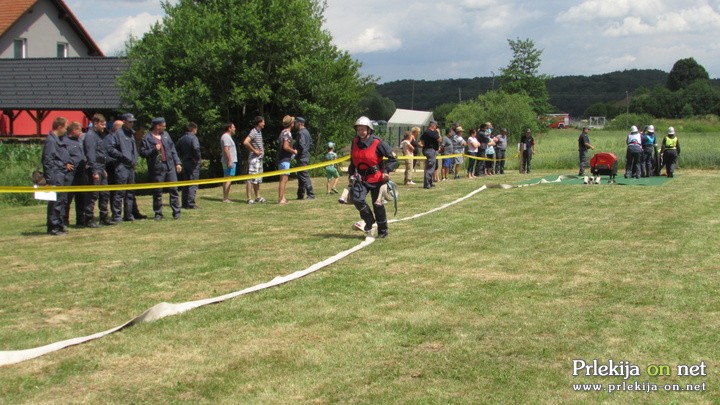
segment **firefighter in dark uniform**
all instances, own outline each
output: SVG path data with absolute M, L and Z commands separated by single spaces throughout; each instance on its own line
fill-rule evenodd
M 67 150 L 74 168 L 73 172 L 67 172 L 65 176 L 65 183 L 74 186 L 82 186 L 87 184 L 85 173 L 86 169 L 86 160 L 80 136 L 82 135 L 82 125 L 78 122 L 72 122 L 68 127 L 68 131 L 63 141 Z M 76 192 L 68 192 L 67 196 L 64 215 L 64 225 L 69 226 L 70 206 L 75 200 L 76 227 L 85 227 L 84 212 L 84 193 Z
M 175 145 L 170 136 L 165 130 L 166 126 L 166 122 L 164 118 L 159 117 L 152 119 L 152 129 L 144 136 L 140 154 L 147 159 L 148 171 L 151 181 L 160 183 L 167 182 L 177 182 L 177 175 L 182 169 Z M 181 212 L 179 193 L 177 187 L 166 187 L 170 196 L 170 204 L 173 215 L 173 219 L 179 219 Z M 163 220 L 162 207 L 162 198 L 163 188 L 158 188 L 153 190 L 153 208 L 155 215 L 155 220 Z
M 43 146 L 42 161 L 44 176 L 47 185 L 54 186 L 65 186 L 65 174 L 74 170 L 74 168 L 61 137 L 66 133 L 67 121 L 64 117 L 58 117 L 53 120 L 52 129 L 46 138 Z M 47 212 L 47 233 L 56 236 L 65 234 L 67 229 L 63 222 L 63 218 L 65 210 L 66 193 L 57 192 L 56 201 L 48 201 Z
M 106 127 L 106 118 L 101 114 L 95 114 L 92 119 L 93 127 L 88 130 L 83 140 L 83 145 L 85 154 L 87 161 L 87 173 L 89 183 L 96 186 L 108 185 L 108 174 L 106 170 L 106 166 L 108 159 L 104 141 L 108 134 Z M 84 217 L 86 226 L 90 228 L 96 228 L 99 226 L 94 220 L 94 211 L 95 203 L 98 202 L 99 214 L 100 222 L 104 225 L 115 225 L 110 216 L 109 211 L 110 193 L 107 191 L 91 192 L 85 194 L 85 200 Z
M 367 236 L 372 236 L 372 226 L 377 222 L 379 238 L 384 238 L 388 236 L 388 228 L 387 217 L 384 205 L 373 203 L 374 216 L 365 200 L 369 191 L 373 202 L 377 201 L 381 186 L 389 180 L 388 173 L 394 171 L 397 166 L 397 160 L 390 146 L 379 138 L 373 135 L 373 127 L 371 122 L 368 118 L 363 116 L 358 119 L 355 124 L 356 135 L 353 139 L 351 150 L 351 161 L 348 171 L 352 188 L 352 198 L 361 218 L 365 223 L 365 231 Z M 387 158 L 386 162 L 382 158 Z
M 136 120 L 133 114 L 128 113 L 123 115 L 123 124 L 121 128 L 106 138 L 105 143 L 108 154 L 114 161 L 114 172 L 116 184 L 135 184 L 135 167 L 138 157 L 138 152 L 134 136 L 135 132 L 133 127 Z M 126 221 L 134 221 L 133 211 L 134 203 L 134 190 L 119 190 L 114 193 L 112 200 L 112 209 L 113 221 L 117 222 Z
M 661 147 L 661 151 L 666 169 L 666 175 L 670 178 L 674 177 L 674 172 L 676 167 L 677 159 L 680 154 L 680 144 L 675 133 L 674 127 L 669 127 L 667 131 L 667 136 L 663 140 Z
M 186 127 L 187 131 L 179 140 L 176 145 L 178 154 L 180 157 L 183 168 L 182 175 L 182 180 L 196 180 L 200 179 L 201 150 L 199 141 L 197 136 L 198 126 L 193 122 L 189 122 Z M 196 195 L 198 188 L 196 185 L 182 187 L 182 209 L 197 209 L 196 200 Z

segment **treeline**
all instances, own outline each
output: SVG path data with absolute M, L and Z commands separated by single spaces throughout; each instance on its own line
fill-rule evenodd
M 574 117 L 585 117 L 589 115 L 615 115 L 625 112 L 627 97 L 632 98 L 636 90 L 640 96 L 648 94 L 648 90 L 666 86 L 669 74 L 659 69 L 633 69 L 589 76 L 560 76 L 549 79 L 547 83 L 551 103 L 557 112 L 568 112 Z M 433 111 L 444 110 L 443 105 L 456 103 L 473 99 L 494 89 L 499 89 L 501 84 L 498 77 L 476 77 L 471 79 L 450 79 L 430 81 L 422 80 L 401 80 L 379 84 L 375 87 L 380 95 L 393 101 L 398 108 Z M 720 79 L 709 80 L 714 88 L 720 87 Z M 372 117 L 376 119 L 387 119 L 390 117 Z

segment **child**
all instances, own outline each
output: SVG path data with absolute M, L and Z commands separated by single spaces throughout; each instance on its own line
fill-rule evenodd
M 331 192 L 337 194 L 338 192 L 336 188 L 339 180 L 339 173 L 337 168 L 337 164 L 332 164 L 327 166 L 326 167 L 326 178 L 327 176 L 326 190 L 327 194 L 331 194 Z M 328 142 L 328 151 L 325 156 L 325 160 L 329 161 L 337 159 L 337 155 L 334 150 L 335 146 L 334 142 Z

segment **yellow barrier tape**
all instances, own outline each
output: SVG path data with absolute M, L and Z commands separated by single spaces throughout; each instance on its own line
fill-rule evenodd
M 119 184 L 98 186 L 93 185 L 83 186 L 4 186 L 0 187 L 0 193 L 24 193 L 47 192 L 88 192 L 153 189 L 172 187 L 181 187 L 193 185 L 199 185 L 218 184 L 228 182 L 244 181 L 258 178 L 262 178 L 282 175 L 319 168 L 349 160 L 350 156 L 345 156 L 336 159 L 315 164 L 297 167 L 285 170 L 279 170 L 257 174 L 240 175 L 228 177 L 160 183 Z
M 329 165 L 341 163 L 349 160 L 351 156 L 344 156 L 339 158 L 310 165 L 297 167 L 285 170 L 279 170 L 257 174 L 240 175 L 229 177 L 214 178 L 195 180 L 190 180 L 162 183 L 152 183 L 118 184 L 98 186 L 94 185 L 70 186 L 0 186 L 0 194 L 5 193 L 17 193 L 54 192 L 93 192 L 108 191 L 131 190 L 141 190 L 174 187 L 182 187 L 194 185 L 207 185 L 250 180 L 257 178 L 262 178 L 282 175 L 324 167 Z M 440 160 L 463 156 L 472 159 L 488 161 L 497 161 L 500 159 L 491 159 L 463 154 L 440 155 L 436 158 Z M 426 160 L 425 156 L 398 156 L 398 160 Z

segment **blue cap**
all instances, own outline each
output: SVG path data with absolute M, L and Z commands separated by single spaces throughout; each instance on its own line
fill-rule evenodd
M 306 122 L 304 118 L 302 117 L 296 117 L 295 120 L 295 122 L 303 123 L 304 124 Z
M 122 115 L 122 119 L 126 121 L 133 122 L 137 121 L 136 120 L 136 119 L 132 113 L 126 113 Z
M 154 125 L 162 124 L 166 123 L 165 119 L 162 117 L 157 117 L 152 119 L 151 123 L 154 127 Z

